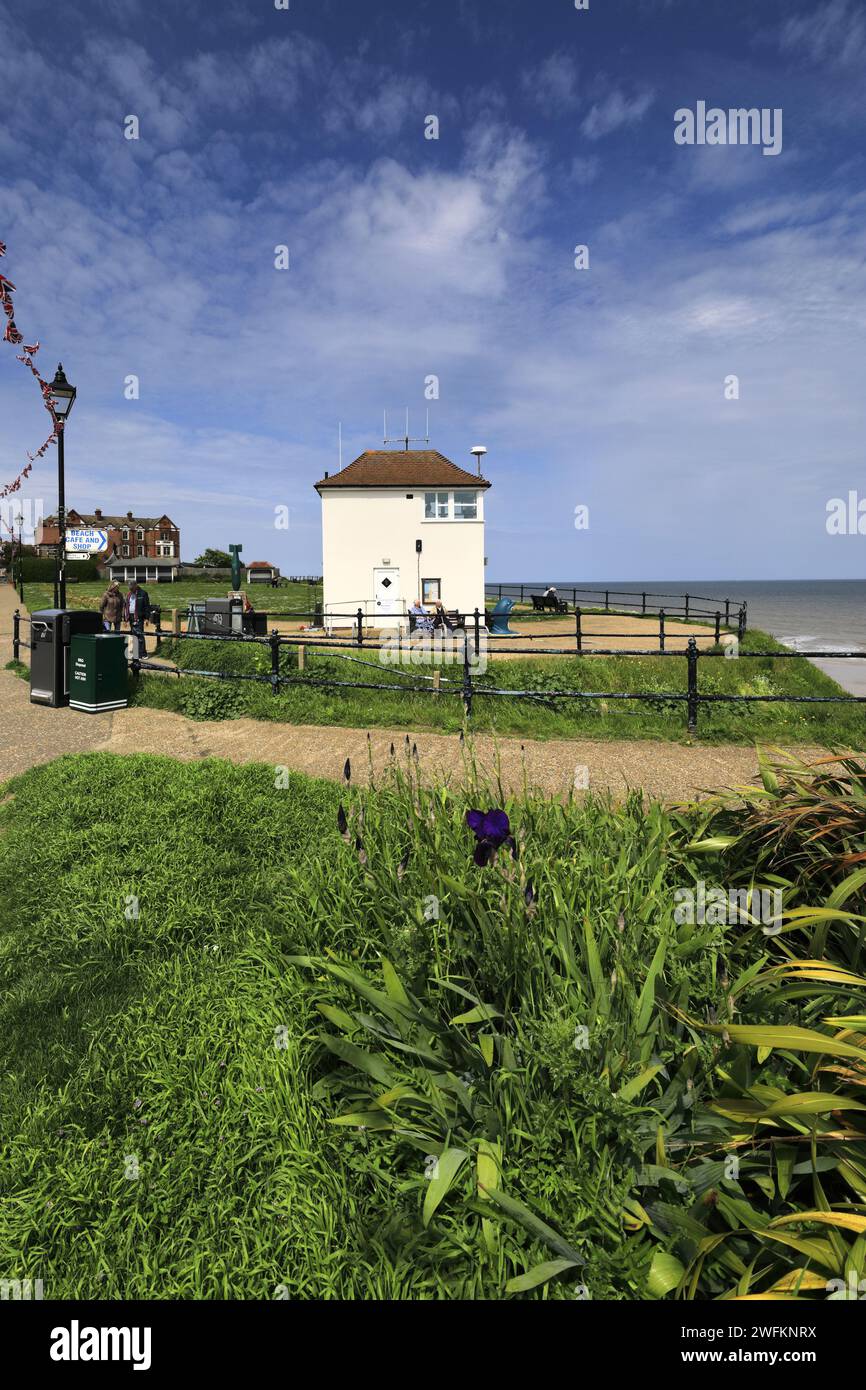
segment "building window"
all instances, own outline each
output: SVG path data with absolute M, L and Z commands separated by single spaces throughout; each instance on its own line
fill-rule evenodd
M 164 530 L 160 532 L 160 540 L 164 542 L 168 542 L 172 540 L 172 535 L 171 531 Z
M 122 545 L 121 552 L 122 556 L 127 557 L 129 556 L 129 545 Z
M 122 539 L 126 542 L 129 538 L 129 530 L 125 527 L 122 532 Z
M 422 603 L 426 604 L 441 600 L 441 580 L 438 578 L 430 578 L 428 579 L 422 579 Z
M 449 519 L 449 492 L 426 492 L 425 497 L 425 519 L 429 520 L 438 519 Z
M 137 549 L 137 556 L 145 556 L 145 549 L 143 545 L 139 545 Z
M 477 520 L 477 493 L 469 491 L 454 492 L 454 518 L 460 520 Z

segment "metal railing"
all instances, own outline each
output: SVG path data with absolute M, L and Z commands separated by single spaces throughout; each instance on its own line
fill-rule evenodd
M 709 617 L 713 619 L 718 611 L 723 613 L 725 627 L 735 626 L 745 628 L 746 601 L 692 594 L 673 594 L 648 591 L 625 591 L 609 588 L 595 588 L 569 585 L 557 590 L 558 597 L 567 601 L 570 594 L 573 608 L 603 608 L 605 612 L 632 611 L 643 617 L 663 611 L 669 616 L 681 614 L 684 621 Z M 523 583 L 485 584 L 485 598 L 511 598 L 520 603 L 531 602 L 533 597 L 543 598 L 544 588 L 539 594 L 537 586 Z M 732 625 L 731 614 L 736 615 L 736 622 Z
M 459 679 L 424 677 L 412 669 L 413 685 L 384 682 L 340 680 L 328 675 L 300 675 L 286 675 L 281 669 L 281 649 L 304 648 L 307 653 L 319 649 L 332 658 L 359 663 L 358 650 L 373 654 L 391 648 L 385 641 L 364 639 L 364 610 L 357 609 L 352 637 L 312 640 L 308 633 L 284 634 L 275 629 L 268 635 L 180 633 L 162 628 L 157 620 L 154 635 L 159 641 L 231 642 L 270 648 L 270 672 L 239 673 L 182 667 L 137 656 L 127 657 L 134 676 L 147 669 L 166 674 L 269 684 L 274 695 L 292 686 L 378 690 L 461 698 L 467 720 L 471 718 L 474 699 L 481 697 L 527 700 L 548 707 L 567 700 L 630 701 L 685 705 L 689 733 L 697 733 L 700 707 L 720 704 L 747 705 L 767 703 L 816 704 L 865 704 L 866 696 L 848 695 L 754 694 L 701 693 L 699 687 L 699 661 L 730 659 L 730 651 L 717 647 L 701 650 L 695 636 L 689 636 L 683 650 L 655 649 L 581 648 L 579 628 L 574 653 L 558 648 L 533 648 L 533 654 L 560 657 L 660 657 L 666 660 L 686 660 L 686 690 L 621 691 L 566 689 L 529 690 L 484 685 L 472 674 L 481 652 L 482 640 L 488 640 L 479 609 L 466 616 L 456 648 L 462 670 Z M 807 660 L 816 655 L 827 659 L 866 659 L 865 651 L 754 651 L 737 649 L 736 659 Z M 20 612 L 16 610 L 13 617 L 13 655 L 18 661 L 20 647 L 31 647 L 20 638 Z M 526 648 L 496 644 L 495 654 L 526 655 Z M 409 679 L 409 674 L 389 667 L 394 676 Z M 136 636 L 127 628 L 123 635 Z

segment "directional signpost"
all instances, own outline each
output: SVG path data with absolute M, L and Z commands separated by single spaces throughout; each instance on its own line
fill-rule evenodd
M 109 542 L 107 530 L 85 527 L 67 530 L 65 539 L 66 558 L 86 558 L 92 554 L 106 552 Z

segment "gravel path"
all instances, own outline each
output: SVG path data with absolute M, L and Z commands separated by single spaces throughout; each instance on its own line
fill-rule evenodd
M 426 732 L 412 735 L 407 750 L 405 730 L 359 729 L 267 723 L 248 719 L 199 723 L 174 712 L 139 707 L 95 716 L 66 708 L 57 710 L 30 704 L 28 684 L 8 671 L 0 670 L 0 780 L 65 753 L 99 750 L 122 754 L 148 752 L 190 761 L 214 756 L 240 763 L 263 762 L 317 776 L 339 780 L 347 756 L 351 759 L 356 779 L 366 777 L 370 764 L 378 774 L 390 763 L 392 742 L 398 759 L 411 754 L 411 742 L 416 743 L 419 767 L 430 779 L 462 780 L 470 749 L 482 771 L 493 773 L 498 762 L 504 787 L 518 792 L 525 783 L 553 796 L 574 787 L 576 770 L 584 769 L 591 790 L 611 789 L 617 796 L 640 786 L 650 795 L 664 800 L 688 799 L 705 791 L 752 781 L 757 763 L 751 747 L 690 745 L 657 741 L 524 740 L 477 735 L 464 746 L 458 736 Z M 11 656 L 11 618 L 17 599 L 10 585 L 0 587 L 0 669 Z M 818 748 L 797 749 L 805 757 L 820 756 Z

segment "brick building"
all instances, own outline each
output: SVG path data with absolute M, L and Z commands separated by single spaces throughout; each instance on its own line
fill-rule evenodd
M 180 531 L 167 515 L 156 517 L 137 517 L 130 511 L 124 516 L 104 514 L 100 508 L 93 513 L 83 514 L 70 507 L 67 513 L 67 530 L 83 526 L 106 530 L 109 538 L 108 550 L 95 558 L 101 564 L 126 560 L 131 574 L 136 564 L 143 569 L 152 560 L 151 570 L 159 569 L 159 578 L 173 579 L 180 564 Z M 45 518 L 37 532 L 37 553 L 43 555 L 55 555 L 59 539 L 57 516 Z

